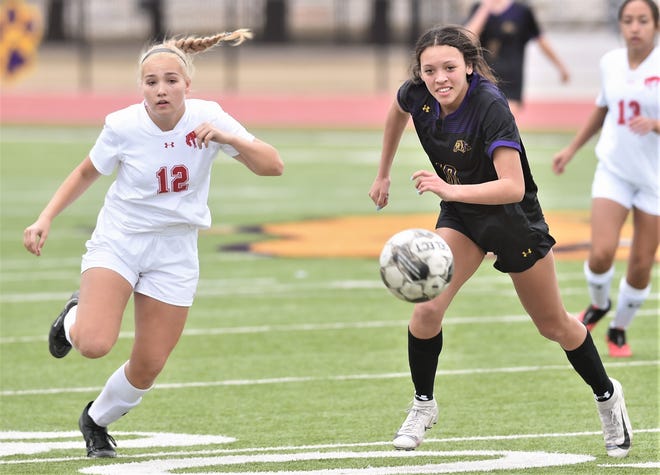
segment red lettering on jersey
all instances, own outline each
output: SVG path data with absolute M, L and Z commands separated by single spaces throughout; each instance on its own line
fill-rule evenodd
M 158 193 L 180 192 L 188 190 L 189 172 L 185 165 L 175 165 L 169 171 L 167 167 L 161 167 L 156 174 L 158 185 Z
M 164 148 L 171 148 L 169 147 L 173 148 L 175 147 L 175 143 L 173 142 L 165 142 L 164 144 Z
M 629 101 L 627 105 L 625 103 L 622 99 L 618 103 L 619 113 L 617 123 L 620 125 L 624 125 L 629 120 L 640 115 L 641 113 L 641 105 L 636 101 Z M 626 117 L 626 105 L 630 113 L 629 117 Z

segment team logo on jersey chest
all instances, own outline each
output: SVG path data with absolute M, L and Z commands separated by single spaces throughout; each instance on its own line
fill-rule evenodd
M 455 143 L 453 148 L 453 152 L 455 153 L 459 152 L 464 154 L 471 151 L 471 145 L 469 144 L 465 141 L 461 139 L 458 139 Z
M 186 145 L 190 147 L 196 148 L 196 141 L 195 143 L 196 138 L 196 134 L 193 130 L 186 135 Z
M 192 131 L 187 134 L 186 133 L 185 139 L 186 145 L 193 148 L 197 148 L 196 139 L 196 132 Z M 163 146 L 167 149 L 171 148 L 175 148 L 175 142 L 173 141 L 166 141 Z
M 644 83 L 645 86 L 652 87 L 655 85 L 660 85 L 660 76 L 652 76 L 645 78 Z
M 423 112 L 428 113 L 429 113 L 431 109 L 429 105 L 425 104 L 422 107 Z

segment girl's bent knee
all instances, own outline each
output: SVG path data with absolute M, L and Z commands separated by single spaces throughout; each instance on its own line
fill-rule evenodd
M 537 326 L 539 333 L 545 338 L 559 344 L 564 348 L 575 347 L 583 342 L 586 329 L 582 323 L 572 317 L 567 317 L 567 320 L 557 321 L 551 324 Z
M 545 324 L 537 325 L 537 329 L 542 336 L 547 339 L 551 341 L 558 342 L 562 342 L 570 332 L 570 328 L 568 325 L 564 325 L 555 320 L 550 324 Z
M 102 341 L 75 341 L 74 339 L 73 345 L 81 355 L 87 358 L 93 359 L 100 358 L 108 354 L 111 350 L 113 346 L 113 343 L 106 342 Z
M 551 341 L 557 342 L 561 339 L 560 334 L 557 330 L 550 327 L 545 327 L 541 328 L 538 328 L 539 333 L 545 338 Z

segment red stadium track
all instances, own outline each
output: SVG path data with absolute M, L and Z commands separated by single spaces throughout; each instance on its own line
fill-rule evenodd
M 207 95 L 202 98 L 218 101 L 225 110 L 249 127 L 324 127 L 343 128 L 358 127 L 379 128 L 383 126 L 387 110 L 394 99 L 394 95 L 331 95 L 327 96 L 281 95 Z M 0 94 L 0 120 L 2 124 L 83 125 L 102 125 L 105 114 L 140 101 L 140 97 L 133 95 L 18 93 Z M 585 122 L 593 106 L 593 101 L 528 101 L 518 120 L 521 130 L 545 130 L 574 131 Z

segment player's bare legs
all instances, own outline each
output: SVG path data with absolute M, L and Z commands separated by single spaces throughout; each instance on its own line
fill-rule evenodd
M 606 339 L 610 355 L 616 357 L 632 357 L 632 351 L 626 340 L 626 330 L 650 291 L 649 284 L 659 240 L 660 217 L 645 212 L 637 208 L 632 207 L 633 235 L 625 278 L 620 282 L 615 315 L 607 331 Z M 615 256 L 620 243 L 620 232 L 630 211 L 617 202 L 603 198 L 595 198 L 592 202 L 592 245 L 589 257 L 587 275 L 592 301 L 582 319 L 590 331 L 610 307 L 611 278 Z M 591 280 L 609 273 L 610 278 L 600 285 L 594 286 Z M 601 303 L 606 300 L 608 305 L 604 311 L 599 311 L 594 299 L 597 295 Z
M 453 299 L 462 286 L 474 273 L 484 259 L 485 253 L 471 240 L 464 235 L 450 228 L 441 228 L 436 231 L 448 244 L 454 256 L 454 266 L 452 279 L 440 295 L 433 300 L 415 305 L 409 326 L 410 331 L 416 338 L 427 339 L 436 336 L 442 328 L 442 320 L 446 310 Z
M 638 289 L 646 288 L 649 285 L 655 260 L 655 255 L 660 244 L 660 216 L 649 214 L 642 211 L 634 207 L 632 211 L 633 219 L 633 235 L 626 276 L 627 282 L 632 286 Z
M 608 378 L 599 355 L 585 326 L 578 320 L 567 313 L 562 303 L 557 282 L 552 250 L 544 258 L 538 261 L 529 269 L 520 273 L 510 273 L 511 277 L 522 304 L 531 317 L 540 333 L 547 338 L 557 342 L 561 345 L 574 369 L 592 389 L 601 421 L 607 454 L 614 457 L 625 457 L 630 449 L 632 440 L 632 428 L 627 413 L 622 387 L 618 381 Z
M 540 333 L 545 337 L 560 344 L 564 350 L 573 350 L 582 344 L 586 335 L 586 328 L 575 318 L 567 313 L 562 302 L 555 271 L 553 254 L 551 250 L 545 257 L 539 260 L 528 270 L 518 273 L 510 273 L 511 278 L 522 305 L 529 314 Z
M 590 332 L 602 318 L 607 314 L 611 307 L 610 290 L 614 273 L 614 259 L 619 243 L 621 230 L 628 214 L 628 209 L 613 200 L 602 198 L 593 198 L 591 212 L 591 243 L 588 257 L 584 270 L 590 297 L 589 305 L 577 316 Z
M 138 405 L 153 384 L 157 376 L 162 370 L 171 352 L 181 336 L 188 313 L 188 307 L 170 305 L 139 293 L 135 293 L 135 341 L 130 359 L 110 376 L 99 396 L 85 407 L 79 421 L 79 426 L 87 445 L 88 457 L 115 457 L 114 440 L 107 432 L 107 426 Z M 79 303 L 76 309 L 75 321 L 70 327 L 70 338 L 74 345 L 85 357 L 96 358 L 106 355 L 117 341 L 125 308 L 132 293 L 132 286 L 116 272 L 103 268 L 90 268 L 82 274 Z
M 142 389 L 150 388 L 158 375 L 162 370 L 170 354 L 176 345 L 183 331 L 189 308 L 167 304 L 142 294 L 135 292 L 135 340 L 129 361 L 125 368 L 126 376 L 133 386 Z
M 105 268 L 95 267 L 82 272 L 80 286 L 80 294 L 75 321 L 70 330 L 70 338 L 73 345 L 83 356 L 90 358 L 98 358 L 104 356 L 112 349 L 118 337 L 125 308 L 132 293 L 132 286 L 120 274 Z
M 660 223 L 660 217 L 644 212 L 634 206 L 632 210 L 633 230 L 633 235 L 630 249 L 626 274 L 619 282 L 616 306 L 616 310 L 607 330 L 606 339 L 610 356 L 615 357 L 631 357 L 633 353 L 631 347 L 627 342 L 626 331 L 650 293 L 651 288 L 650 282 L 657 249 Z
M 437 231 L 449 245 L 454 256 L 454 273 L 449 284 L 438 297 L 428 302 L 416 304 L 409 325 L 408 352 L 411 375 L 415 389 L 415 396 L 406 418 L 397 432 L 393 441 L 394 447 L 401 450 L 412 450 L 419 446 L 423 440 L 425 432 L 437 422 L 438 414 L 437 404 L 433 396 L 434 380 L 439 356 L 442 346 L 442 321 L 446 310 L 459 289 L 478 268 L 484 257 L 484 252 L 463 234 L 448 228 L 442 228 Z
M 612 266 L 619 243 L 621 230 L 627 217 L 629 210 L 615 201 L 603 198 L 594 198 L 592 201 L 591 212 L 591 245 L 588 260 L 588 265 L 591 271 L 597 274 L 602 274 L 608 271 Z

